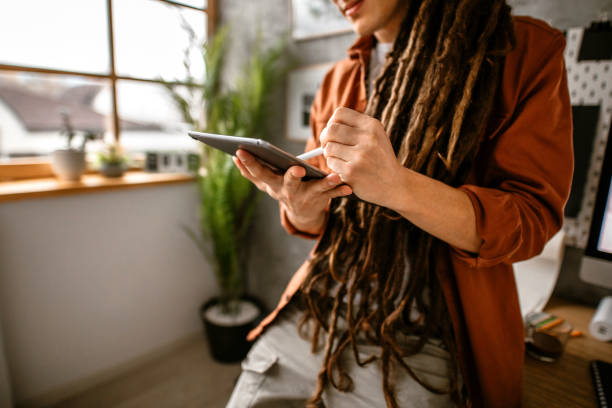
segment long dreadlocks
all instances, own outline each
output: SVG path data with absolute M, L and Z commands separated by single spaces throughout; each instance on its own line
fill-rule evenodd
M 309 406 L 319 406 L 324 386 L 330 383 L 341 391 L 351 390 L 352 381 L 343 368 L 340 356 L 349 347 L 360 367 L 380 358 L 383 375 L 383 389 L 387 406 L 396 407 L 392 372 L 398 364 L 426 389 L 436 393 L 450 393 L 455 401 L 460 402 L 458 358 L 450 320 L 437 276 L 435 255 L 443 243 L 388 209 L 348 197 L 331 200 L 329 223 L 311 259 L 309 273 L 301 288 L 307 305 L 300 326 L 301 331 L 308 320 L 315 320 L 311 346 L 316 350 L 322 328 L 326 333 L 323 364 Z M 504 56 L 516 45 L 510 8 L 503 0 L 411 0 L 399 33 L 376 81 L 366 109 L 367 114 L 380 120 L 387 132 L 395 152 L 402 165 L 452 186 L 461 185 L 470 170 L 499 81 Z M 437 389 L 420 378 L 404 361 L 404 357 L 418 353 L 430 338 L 440 338 L 451 355 L 449 389 Z M 357 336 L 380 346 L 381 352 L 362 361 L 358 353 Z M 413 346 L 399 345 L 397 339 L 399 333 L 419 338 Z M 345 316 L 346 328 L 337 328 L 341 306 L 348 295 Z M 410 308 L 416 308 L 421 315 L 418 323 L 411 320 Z M 322 307 L 321 298 L 333 298 L 332 307 Z

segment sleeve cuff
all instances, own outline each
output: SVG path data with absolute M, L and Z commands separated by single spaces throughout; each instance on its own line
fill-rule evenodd
M 502 263 L 510 263 L 511 256 L 520 246 L 522 242 L 519 218 L 516 207 L 509 193 L 497 190 L 471 185 L 465 185 L 458 188 L 466 193 L 474 208 L 477 232 L 483 241 L 479 253 L 474 253 L 450 246 L 452 255 L 459 260 L 473 268 L 480 267 L 488 267 Z M 501 217 L 491 217 L 486 214 L 506 214 Z

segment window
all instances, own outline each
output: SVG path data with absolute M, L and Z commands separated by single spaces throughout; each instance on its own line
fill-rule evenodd
M 181 150 L 193 148 L 193 144 L 186 134 L 186 127 L 163 86 L 163 82 L 180 83 L 185 76 L 184 59 L 188 60 L 193 75 L 202 76 L 204 70 L 199 45 L 213 29 L 211 15 L 214 10 L 213 0 L 52 0 L 5 0 L 0 5 L 0 158 L 45 155 L 67 144 L 61 134 L 65 117 L 69 118 L 75 130 L 94 132 L 119 140 L 126 150 L 133 152 L 152 150 Z

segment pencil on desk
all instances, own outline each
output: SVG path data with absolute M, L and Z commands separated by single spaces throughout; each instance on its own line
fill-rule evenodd
M 536 331 L 544 331 L 559 325 L 564 322 L 564 319 L 552 316 L 554 317 L 550 319 L 540 323 L 536 326 Z

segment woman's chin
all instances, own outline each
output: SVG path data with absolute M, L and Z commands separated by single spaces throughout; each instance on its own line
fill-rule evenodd
M 372 35 L 374 32 L 374 27 L 373 27 L 365 21 L 362 21 L 359 20 L 351 22 L 352 24 L 353 29 L 358 35 L 362 37 Z

